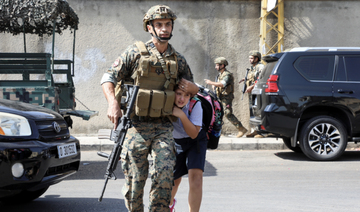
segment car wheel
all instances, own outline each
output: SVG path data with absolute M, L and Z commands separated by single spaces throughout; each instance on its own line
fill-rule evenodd
M 285 137 L 283 138 L 282 138 L 284 143 L 287 148 L 297 153 L 302 153 L 302 151 L 299 145 L 298 144 L 294 147 L 292 147 L 291 142 L 291 138 Z
M 36 199 L 46 192 L 46 191 L 49 187 L 48 185 L 48 187 L 34 191 L 31 191 L 25 190 L 20 193 L 13 196 L 1 198 L 0 201 L 4 203 L 5 204 L 20 204 L 32 201 L 32 200 Z
M 336 159 L 342 155 L 347 145 L 347 132 L 344 127 L 342 122 L 334 118 L 327 116 L 319 116 L 313 118 L 306 122 L 301 131 L 300 138 L 300 147 L 304 154 L 308 157 L 313 160 L 332 160 Z

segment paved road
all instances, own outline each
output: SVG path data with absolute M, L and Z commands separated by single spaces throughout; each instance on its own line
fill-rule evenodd
M 300 212 L 336 212 L 341 211 L 352 212 L 359 211 L 360 203 L 358 196 L 360 189 L 360 151 L 347 151 L 339 161 L 327 162 L 316 162 L 308 160 L 304 155 L 295 153 L 285 150 L 260 150 L 255 151 L 209 151 L 207 155 L 206 168 L 204 175 L 204 192 L 201 212 L 217 212 L 221 211 L 232 212 L 242 211 L 249 212 L 277 212 L 281 211 Z M 82 152 L 82 161 L 80 170 L 77 174 L 58 184 L 53 186 L 40 198 L 26 205 L 8 206 L 0 205 L 0 211 L 105 211 L 126 211 L 120 189 L 124 182 L 122 172 L 118 170 L 118 180 L 109 182 L 103 201 L 99 203 L 97 199 L 104 183 L 103 176 L 107 161 L 97 156 L 95 151 Z M 187 178 L 184 177 L 177 197 L 178 199 L 177 212 L 187 212 L 187 195 L 188 189 Z M 147 209 L 150 178 L 145 189 L 144 204 Z

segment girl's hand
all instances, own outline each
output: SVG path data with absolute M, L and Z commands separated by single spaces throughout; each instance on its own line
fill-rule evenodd
M 173 110 L 173 114 L 171 114 L 179 118 L 181 118 L 179 117 L 185 113 L 182 111 L 183 110 L 178 107 L 174 105 Z

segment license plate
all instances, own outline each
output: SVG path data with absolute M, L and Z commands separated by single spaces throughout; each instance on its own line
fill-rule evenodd
M 57 146 L 58 150 L 59 158 L 62 158 L 77 154 L 76 145 L 75 143 L 68 143 L 70 144 L 66 144 Z

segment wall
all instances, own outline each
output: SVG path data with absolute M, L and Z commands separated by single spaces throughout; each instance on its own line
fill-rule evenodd
M 150 39 L 150 35 L 142 29 L 142 17 L 151 6 L 158 4 L 168 4 L 176 13 L 178 18 L 175 22 L 173 37 L 170 42 L 175 48 L 185 56 L 194 74 L 195 82 L 204 85 L 204 78 L 215 80 L 216 72 L 214 68 L 213 58 L 223 56 L 227 58 L 229 62 L 228 68 L 235 76 L 236 97 L 233 103 L 234 113 L 248 128 L 249 113 L 247 97 L 246 95 L 241 102 L 241 86 L 237 82 L 244 76 L 249 65 L 247 53 L 251 50 L 259 48 L 260 21 L 259 23 L 261 0 L 239 1 L 124 1 L 115 0 L 111 1 L 99 0 L 67 0 L 79 16 L 80 22 L 79 29 L 76 34 L 75 75 L 74 79 L 76 88 L 77 109 L 86 109 L 80 102 L 90 109 L 99 111 L 99 116 L 95 117 L 88 121 L 84 121 L 80 118 L 73 118 L 74 122 L 73 134 L 82 134 L 93 135 L 97 134 L 98 129 L 110 128 L 113 126 L 106 117 L 107 109 L 107 103 L 103 95 L 100 84 L 100 80 L 104 72 L 125 49 L 129 45 L 138 40 L 146 41 Z M 285 48 L 312 46 L 360 46 L 360 41 L 355 35 L 360 33 L 358 27 L 360 19 L 359 15 L 360 5 L 358 1 L 285 1 Z M 69 31 L 56 36 L 55 58 L 72 58 L 72 35 Z M 23 37 L 6 34 L 0 34 L 0 52 L 23 52 Z M 27 52 L 51 52 L 51 37 L 40 38 L 27 34 Z M 236 129 L 225 119 L 224 133 L 235 133 Z

